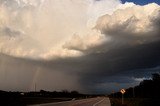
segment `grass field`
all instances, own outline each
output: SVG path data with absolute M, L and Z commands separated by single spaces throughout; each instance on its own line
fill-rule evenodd
M 160 98 L 156 99 L 148 98 L 125 98 L 124 100 L 124 104 L 122 105 L 122 103 L 121 98 L 110 98 L 111 104 L 113 106 L 156 106 L 160 106 Z

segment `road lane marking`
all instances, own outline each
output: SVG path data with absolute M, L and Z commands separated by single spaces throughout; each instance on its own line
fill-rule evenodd
M 102 102 L 102 100 L 103 102 L 105 98 L 103 98 L 103 99 L 99 101 L 92 105 L 95 106 Z
M 26 105 L 29 106 L 44 106 L 53 105 L 57 105 L 65 103 L 70 103 L 74 101 L 71 100 L 69 101 L 65 101 L 52 103 L 39 104 L 31 105 Z M 105 98 L 103 98 L 103 99 L 99 101 L 92 105 L 95 106 L 102 102 Z M 76 100 L 73 102 L 87 102 L 85 100 L 87 99 L 81 99 L 83 100 Z M 92 101 L 92 99 L 88 99 L 90 101 Z
M 43 106 L 52 105 L 56 105 L 65 103 L 69 103 L 73 102 L 73 100 L 69 100 L 71 101 L 64 101 L 60 102 L 48 103 L 39 104 L 31 105 L 26 105 L 29 106 Z M 79 102 L 84 102 L 84 100 L 91 100 L 89 99 L 82 99 L 80 100 L 74 100 L 75 103 L 76 102 L 78 101 Z

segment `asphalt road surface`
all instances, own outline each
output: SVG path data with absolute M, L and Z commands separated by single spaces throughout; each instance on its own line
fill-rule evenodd
M 99 97 L 95 98 L 88 99 L 76 100 L 62 102 L 52 103 L 43 104 L 33 105 L 31 106 L 111 106 L 109 98 L 103 97 Z

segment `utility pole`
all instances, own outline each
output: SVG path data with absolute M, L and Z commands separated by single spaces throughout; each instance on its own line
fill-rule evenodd
M 133 98 L 135 98 L 135 87 L 133 87 Z
M 37 91 L 36 84 L 35 82 L 35 93 Z
M 112 95 L 114 99 L 114 93 L 116 92 L 112 91 Z

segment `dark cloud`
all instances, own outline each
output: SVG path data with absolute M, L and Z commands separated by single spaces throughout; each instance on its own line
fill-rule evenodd
M 137 78 L 142 77 L 146 77 L 150 76 L 148 72 L 154 72 L 154 70 L 148 70 L 155 67 L 160 66 L 160 41 L 156 41 L 158 42 L 153 42 L 145 44 L 133 46 L 129 45 L 117 48 L 113 48 L 113 49 L 107 52 L 89 54 L 82 57 L 76 58 L 72 58 L 60 59 L 52 61 L 48 61 L 48 62 L 45 67 L 49 67 L 55 70 L 63 71 L 64 73 L 68 73 L 71 75 L 78 76 L 80 77 L 79 81 L 80 85 L 84 87 L 87 90 L 92 88 L 93 91 L 93 88 L 96 92 L 96 86 L 103 83 L 110 83 L 112 82 L 122 84 L 126 85 L 124 84 L 135 83 L 136 81 L 132 79 L 133 77 Z
M 156 41 L 158 42 L 147 43 L 149 44 L 144 44 L 136 46 L 127 46 L 124 48 L 116 48 L 109 51 L 108 52 L 98 53 L 89 54 L 78 58 L 63 58 L 55 60 L 46 61 L 42 60 L 33 60 L 13 58 L 5 59 L 9 56 L 5 56 L 3 60 L 1 55 L 1 65 L 3 61 L 7 66 L 5 64 L 3 69 L 1 66 L 1 69 L 11 70 L 15 72 L 13 73 L 17 73 L 18 72 L 14 70 L 19 70 L 18 73 L 22 72 L 23 72 L 22 76 L 27 75 L 25 79 L 32 82 L 33 78 L 32 78 L 38 68 L 40 69 L 40 72 L 45 73 L 52 73 L 50 77 L 56 75 L 57 77 L 56 73 L 62 73 L 68 76 L 74 80 L 76 80 L 77 84 L 71 86 L 74 88 L 73 86 L 78 86 L 78 85 L 84 89 L 88 92 L 94 92 L 98 93 L 99 89 L 101 89 L 100 92 L 110 91 L 113 87 L 114 89 L 115 84 L 122 85 L 115 89 L 117 89 L 121 87 L 125 87 L 137 84 L 137 82 L 133 78 L 149 77 L 152 72 L 156 72 L 160 70 L 153 68 L 160 66 L 160 41 Z M 62 75 L 55 79 L 62 79 L 64 82 L 65 76 L 62 76 Z M 65 86 L 59 86 L 59 89 L 66 89 Z M 59 85 L 63 85 L 64 83 L 59 81 Z M 53 85 L 54 87 L 55 82 L 52 78 Z M 48 80 L 44 80 L 44 82 L 38 82 L 40 83 L 44 83 Z M 42 87 L 41 85 L 42 88 L 49 89 L 49 87 Z M 27 73 L 31 73 L 28 77 Z M 10 66 L 10 69 L 5 67 Z M 67 81 L 66 79 L 66 83 L 70 83 Z M 11 82 L 15 80 L 16 78 L 15 79 L 11 81 Z M 75 77 L 77 78 L 79 79 L 75 79 Z M 19 67 L 14 67 L 17 66 Z M 44 84 L 39 84 L 42 85 Z

